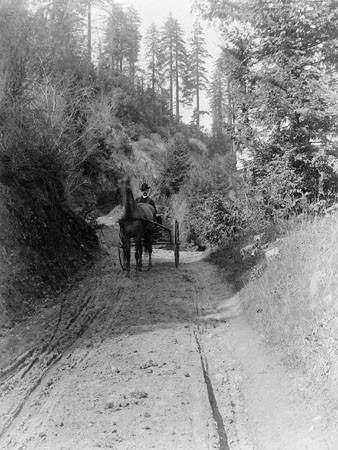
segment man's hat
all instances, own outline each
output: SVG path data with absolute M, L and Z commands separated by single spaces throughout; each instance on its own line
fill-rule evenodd
M 143 191 L 149 190 L 151 188 L 146 184 L 148 183 L 143 183 L 141 186 L 140 190 Z

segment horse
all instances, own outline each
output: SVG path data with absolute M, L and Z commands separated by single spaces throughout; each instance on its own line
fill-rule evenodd
M 122 217 L 119 221 L 124 252 L 126 260 L 126 266 L 127 276 L 130 277 L 130 264 L 131 240 L 133 237 L 135 244 L 136 271 L 142 271 L 142 238 L 143 240 L 144 248 L 148 253 L 148 271 L 152 266 L 152 249 L 154 234 L 155 210 L 150 204 L 142 203 L 136 203 L 130 184 L 130 180 L 128 179 L 122 183 L 121 189 L 122 197 L 122 202 L 124 209 L 124 213 Z

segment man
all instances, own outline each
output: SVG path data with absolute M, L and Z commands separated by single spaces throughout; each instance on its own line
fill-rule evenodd
M 136 203 L 147 203 L 151 205 L 154 209 L 155 213 L 155 217 L 157 214 L 157 209 L 154 202 L 149 196 L 149 192 L 150 188 L 147 184 L 148 183 L 143 183 L 140 189 L 142 193 L 142 196 L 141 196 L 136 199 Z

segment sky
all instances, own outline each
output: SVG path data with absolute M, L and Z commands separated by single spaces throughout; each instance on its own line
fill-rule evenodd
M 132 0 L 128 1 L 121 1 L 121 3 L 127 6 L 131 4 L 138 10 L 142 21 L 141 30 L 142 36 L 152 23 L 160 27 L 164 24 L 170 13 L 177 19 L 185 33 L 188 39 L 192 30 L 194 21 L 198 18 L 198 13 L 193 10 L 193 0 Z M 209 52 L 213 54 L 218 53 L 218 37 L 216 31 L 210 26 L 207 30 L 206 26 L 206 22 L 202 22 L 205 26 L 206 36 Z
M 125 6 L 133 5 L 139 13 L 142 22 L 140 30 L 142 36 L 144 37 L 148 28 L 153 22 L 159 29 L 163 25 L 170 13 L 177 19 L 185 34 L 186 42 L 190 39 L 194 23 L 198 16 L 197 12 L 192 11 L 193 0 L 135 0 L 125 1 L 121 0 L 119 3 Z M 210 77 L 214 60 L 220 53 L 219 42 L 219 35 L 213 26 L 204 21 L 200 20 L 205 32 L 206 47 L 211 56 L 207 65 Z M 201 94 L 201 110 L 209 110 L 208 100 L 205 93 Z M 183 118 L 184 121 L 190 121 L 192 111 L 184 111 Z M 202 123 L 206 128 L 210 128 L 210 119 L 206 115 L 203 122 L 202 118 Z

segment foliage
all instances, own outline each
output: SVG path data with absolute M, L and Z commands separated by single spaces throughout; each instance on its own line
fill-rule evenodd
M 29 43 L 29 17 L 26 10 L 22 6 L 21 2 L 16 3 L 8 2 L 2 2 L 0 5 L 0 30 L 1 28 L 0 45 L 0 101 L 20 97 L 24 91 L 29 62 L 31 55 Z
M 216 66 L 211 95 L 214 114 L 215 137 L 222 137 L 225 119 L 237 151 L 246 151 L 253 155 L 252 176 L 247 177 L 248 188 L 256 197 L 260 190 L 265 214 L 273 221 L 288 217 L 292 214 L 318 209 L 318 204 L 324 200 L 327 206 L 336 200 L 337 183 L 336 140 L 338 118 L 335 106 L 337 99 L 336 91 L 337 81 L 335 73 L 336 60 L 332 57 L 332 49 L 338 44 L 338 14 L 333 1 L 326 2 L 322 5 L 317 2 L 284 2 L 263 0 L 232 2 L 196 1 L 208 18 L 218 19 L 224 38 L 223 57 L 220 63 L 227 79 L 223 81 Z M 224 81 L 228 83 L 228 101 L 225 109 L 222 103 L 224 96 Z
M 262 146 L 260 153 L 257 152 L 252 165 L 248 172 L 247 181 L 248 191 L 253 196 L 260 199 L 260 204 L 264 205 L 265 215 L 275 222 L 302 213 L 314 212 L 331 205 L 336 201 L 338 181 L 337 158 L 328 154 L 325 150 L 301 153 L 295 154 L 294 147 L 285 145 L 284 148 L 267 146 Z
M 191 166 L 187 140 L 181 134 L 177 134 L 169 145 L 168 150 L 168 154 L 166 163 L 162 171 L 160 182 L 160 189 L 162 194 L 168 197 L 179 191 L 189 176 L 190 164 Z
M 189 227 L 187 240 L 201 248 L 221 244 L 223 245 L 225 240 L 232 239 L 243 226 L 242 214 L 240 214 L 235 201 L 235 192 L 237 188 L 238 181 L 235 176 L 232 155 L 211 157 L 207 153 L 200 160 L 196 160 L 191 169 L 189 177 L 181 191 L 187 199 L 188 221 Z
M 242 223 L 241 213 L 234 203 L 230 201 L 223 195 L 219 193 L 215 193 L 200 202 L 192 206 L 189 217 L 191 228 L 191 239 L 201 248 L 212 246 L 222 245 L 229 239 L 233 239 L 241 229 Z

